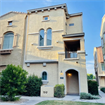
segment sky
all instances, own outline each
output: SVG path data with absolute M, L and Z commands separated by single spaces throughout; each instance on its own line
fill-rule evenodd
M 68 10 L 69 14 L 81 12 L 83 13 L 83 31 L 85 34 L 85 50 L 87 55 L 86 58 L 86 63 L 87 73 L 90 73 L 95 74 L 94 71 L 94 60 L 93 53 L 94 47 L 96 47 L 101 46 L 101 42 L 100 33 L 102 18 L 104 16 L 105 12 L 105 0 L 0 0 L 0 16 L 11 11 L 26 12 L 28 11 L 26 10 L 33 9 L 43 7 L 55 5 L 66 3 L 67 5 Z

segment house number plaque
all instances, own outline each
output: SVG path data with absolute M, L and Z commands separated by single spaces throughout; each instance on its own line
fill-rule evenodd
M 60 79 L 65 79 L 62 77 L 60 77 Z

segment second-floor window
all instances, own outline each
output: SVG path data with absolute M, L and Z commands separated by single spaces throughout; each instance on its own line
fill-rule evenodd
M 53 30 L 49 29 L 47 31 L 47 45 L 51 45 L 52 39 L 52 31 Z
M 39 46 L 47 46 L 52 44 L 52 29 L 50 28 L 48 28 L 46 33 L 45 34 L 44 29 L 41 29 L 39 33 Z
M 13 48 L 13 42 L 14 34 L 11 32 L 9 32 L 5 34 L 4 37 L 3 45 L 3 49 L 9 49 Z
M 44 46 L 44 29 L 41 29 L 39 33 L 40 35 L 40 40 L 39 38 L 40 43 L 39 44 L 40 46 Z
M 104 47 L 103 38 L 101 40 L 101 46 Z

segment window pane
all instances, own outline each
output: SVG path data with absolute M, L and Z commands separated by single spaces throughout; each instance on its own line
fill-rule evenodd
M 102 71 L 105 71 L 104 63 L 101 64 L 102 68 Z
M 104 34 L 104 42 L 105 40 L 105 32 Z
M 48 20 L 48 17 L 44 17 L 44 20 Z
M 48 73 L 44 72 L 42 74 L 42 80 L 47 80 L 47 74 Z
M 52 39 L 52 31 L 53 30 L 49 29 L 47 31 L 47 45 L 51 45 Z
M 103 48 L 103 39 L 101 39 L 101 44 Z
M 44 46 L 44 30 L 40 30 L 40 41 L 39 45 L 42 46 Z
M 13 40 L 14 36 L 13 33 L 8 33 L 4 35 L 4 36 L 3 49 L 8 49 L 13 47 Z

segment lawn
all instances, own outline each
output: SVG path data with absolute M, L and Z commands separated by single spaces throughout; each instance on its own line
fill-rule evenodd
M 37 104 L 38 105 L 105 105 L 105 104 L 97 103 L 91 103 L 83 102 L 79 102 L 65 101 L 44 101 Z

